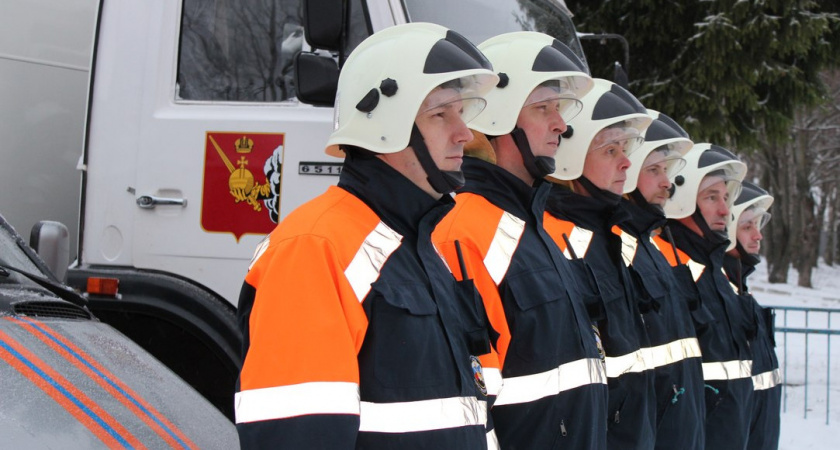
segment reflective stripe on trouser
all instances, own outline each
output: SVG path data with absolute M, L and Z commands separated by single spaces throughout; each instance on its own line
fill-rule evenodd
M 484 367 L 483 370 L 483 374 L 487 391 L 487 395 L 492 396 L 498 396 L 503 386 L 504 382 L 500 370 L 496 368 L 488 368 Z
M 359 414 L 359 389 L 357 383 L 343 382 L 312 382 L 293 385 L 246 390 L 235 394 L 235 409 L 236 423 L 245 423 L 315 414 Z
M 338 382 L 314 382 L 295 385 L 266 388 L 243 391 L 235 394 L 236 423 L 244 423 L 317 414 L 339 414 L 360 415 L 360 431 L 401 433 L 451 428 L 474 425 L 485 425 L 487 420 L 487 403 L 474 397 L 458 397 L 410 402 L 382 403 L 360 402 L 358 385 L 354 383 Z
M 495 430 L 491 430 L 486 433 L 487 441 L 487 446 L 488 450 L 500 450 L 500 447 L 498 439 L 496 435 Z
M 360 431 L 365 432 L 402 433 L 435 430 L 479 425 L 485 426 L 487 422 L 487 402 L 473 397 L 452 397 L 448 398 L 408 402 L 380 403 L 361 402 Z
M 690 358 L 701 356 L 701 351 L 697 339 L 692 337 L 678 340 L 665 344 L 653 347 L 643 348 L 628 354 L 616 357 L 606 357 L 607 377 L 616 378 L 625 373 L 635 373 L 664 366 Z
M 759 374 L 752 376 L 753 386 L 754 384 L 754 390 L 764 390 L 771 389 L 777 385 L 781 384 L 781 376 L 779 368 Z
M 751 374 L 752 360 L 732 360 L 734 361 L 716 362 L 705 362 L 702 364 L 704 380 L 708 381 L 717 380 L 732 380 L 746 378 L 751 378 Z
M 582 386 L 592 384 L 606 384 L 606 373 L 602 362 L 596 358 L 587 358 L 563 364 L 556 368 L 542 373 L 517 377 L 505 378 L 503 386 L 496 401 L 495 406 L 525 403 L 551 396 Z

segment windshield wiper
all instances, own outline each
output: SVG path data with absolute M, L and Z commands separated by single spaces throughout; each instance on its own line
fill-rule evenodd
M 22 275 L 41 286 L 60 298 L 82 307 L 87 307 L 88 300 L 73 290 L 66 287 L 47 278 L 19 269 L 5 265 L 0 264 L 0 276 L 5 277 L 10 277 L 10 271 Z

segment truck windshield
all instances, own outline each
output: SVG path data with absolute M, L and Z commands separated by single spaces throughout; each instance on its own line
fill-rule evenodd
M 497 0 L 490 2 L 483 0 L 403 0 L 411 22 L 428 22 L 437 23 L 459 32 L 476 44 L 496 35 L 516 31 L 538 31 L 552 36 L 568 46 L 586 63 L 582 49 L 573 24 L 565 6 L 556 0 Z

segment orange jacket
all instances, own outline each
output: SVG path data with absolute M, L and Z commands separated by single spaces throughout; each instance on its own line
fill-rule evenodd
M 468 185 L 456 195 L 456 206 L 437 226 L 432 237 L 457 278 L 471 278 L 481 295 L 493 332 L 492 339 L 501 368 L 502 387 L 491 411 L 501 448 L 552 448 L 556 446 L 599 449 L 606 446 L 606 377 L 586 311 L 578 293 L 575 277 L 567 268 L 568 263 L 551 240 L 541 229 L 542 210 L 548 191 L 547 185 L 534 189 L 495 165 L 473 158 L 465 158 L 463 166 Z M 494 364 L 490 356 L 482 359 L 488 365 Z M 460 267 L 463 263 L 467 273 L 463 274 Z
M 462 322 L 464 302 L 456 282 L 430 241 L 431 229 L 453 204 L 449 198 L 437 202 L 378 159 L 358 161 L 370 179 L 362 179 L 345 170 L 338 185 L 290 214 L 260 245 L 245 280 L 240 299 L 241 324 L 247 343 L 236 396 L 236 417 L 242 446 L 321 449 L 393 446 L 406 440 L 414 443 L 401 448 L 486 447 L 487 404 L 479 389 L 481 372 L 472 366 L 467 335 L 473 331 Z M 392 202 L 394 195 L 405 202 Z

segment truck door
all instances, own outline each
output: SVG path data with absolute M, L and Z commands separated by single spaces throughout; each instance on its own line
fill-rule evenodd
M 292 58 L 304 43 L 299 0 L 260 0 L 226 1 L 186 0 L 182 2 L 104 2 L 108 20 L 101 23 L 88 152 L 88 190 L 85 263 L 124 264 L 174 274 L 199 283 L 234 304 L 253 249 L 282 216 L 337 182 L 341 161 L 324 154 L 323 147 L 332 129 L 332 109 L 306 106 L 295 100 Z

